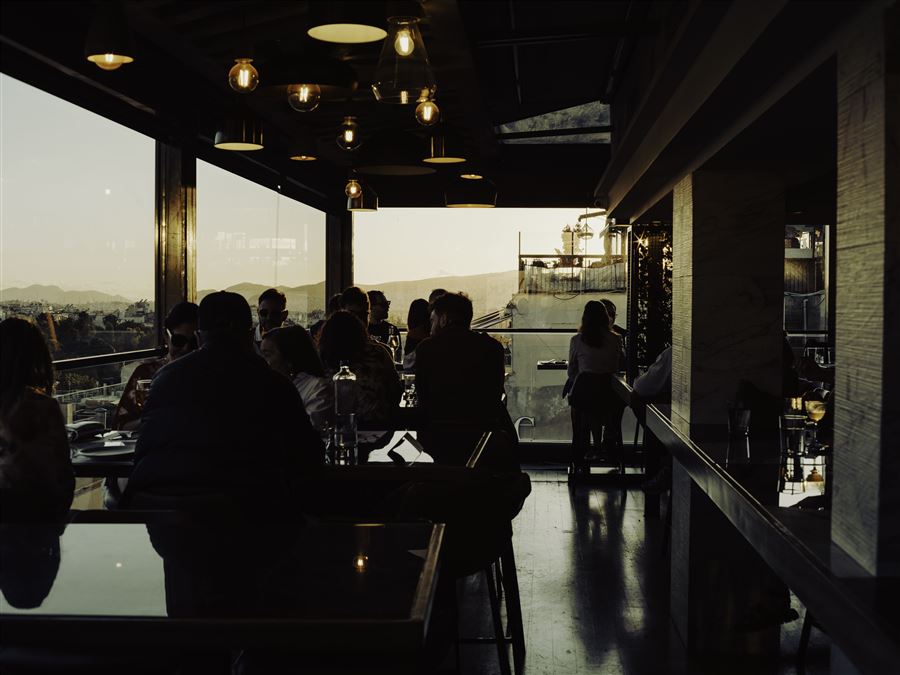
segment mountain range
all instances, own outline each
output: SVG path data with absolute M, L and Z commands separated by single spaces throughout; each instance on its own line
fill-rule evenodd
M 417 298 L 427 298 L 432 289 L 441 288 L 451 291 L 464 291 L 472 300 L 476 316 L 504 307 L 518 288 L 518 272 L 513 271 L 464 276 L 446 276 L 407 281 L 388 282 L 376 284 L 357 284 L 364 290 L 377 289 L 383 291 L 392 304 L 390 315 L 392 321 L 398 319 L 405 323 L 406 315 L 410 303 Z M 325 292 L 324 282 L 292 287 L 280 285 L 276 287 L 286 295 L 289 310 L 308 313 L 317 310 L 324 310 Z M 239 283 L 223 289 L 243 295 L 254 308 L 259 296 L 269 286 L 252 283 Z M 198 302 L 213 289 L 198 290 Z
M 64 305 L 68 304 L 77 305 L 112 303 L 130 304 L 134 301 L 125 297 L 92 290 L 74 290 L 68 291 L 54 285 L 43 285 L 33 284 L 22 288 L 14 287 L 6 289 L 0 289 L 0 301 L 11 302 L 9 301 L 30 302 L 38 301 L 56 305 Z

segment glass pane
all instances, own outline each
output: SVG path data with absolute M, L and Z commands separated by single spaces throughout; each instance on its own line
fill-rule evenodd
M 128 380 L 142 360 L 134 360 L 125 362 L 60 371 L 56 371 L 56 381 L 54 396 L 62 409 L 64 418 L 67 423 L 91 420 L 102 422 L 107 427 L 111 426 L 116 408 Z
M 513 333 L 498 331 L 489 334 L 503 344 L 507 362 L 505 388 L 507 395 L 507 408 L 522 442 L 570 442 L 572 437 L 570 409 L 562 394 L 567 375 L 565 364 L 538 367 L 538 361 L 551 361 L 564 362 L 568 357 L 569 342 L 574 332 L 568 333 Z M 626 445 L 634 440 L 635 420 L 630 409 L 626 409 L 622 422 L 622 436 Z
M 325 299 L 325 213 L 205 162 L 197 161 L 197 272 L 198 300 L 214 290 L 230 290 L 244 295 L 252 307 L 256 307 L 258 297 L 266 288 L 275 287 L 286 294 L 290 321 L 306 326 L 324 315 Z
M 156 345 L 154 299 L 154 227 L 155 151 L 154 140 L 9 77 L 0 74 L 0 173 L 2 177 L 0 220 L 0 319 L 10 316 L 29 317 L 39 325 L 56 359 L 149 348 Z
M 405 327 L 409 303 L 416 298 L 426 298 L 434 288 L 466 292 L 474 303 L 474 328 L 548 328 L 577 329 L 585 301 L 610 298 L 618 307 L 617 323 L 625 328 L 625 266 L 621 233 L 606 229 L 603 217 L 578 220 L 585 212 L 579 209 L 392 209 L 356 214 L 354 221 L 354 277 L 365 290 L 382 289 L 392 303 L 388 321 Z

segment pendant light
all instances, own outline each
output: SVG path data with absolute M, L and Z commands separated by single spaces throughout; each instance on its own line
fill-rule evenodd
M 383 27 L 384 16 L 382 3 L 359 1 L 349 1 L 331 0 L 327 2 L 309 2 L 311 25 L 307 32 L 310 37 L 325 42 L 344 44 L 360 44 L 374 42 L 384 39 L 387 34 Z
M 378 210 L 378 196 L 369 184 L 363 184 L 361 192 L 358 196 L 352 197 L 348 197 L 347 202 L 347 210 L 354 212 L 373 212 Z
M 363 192 L 362 186 L 355 175 L 351 175 L 345 187 L 345 193 L 348 198 L 358 198 L 362 196 Z
M 420 95 L 417 106 L 415 110 L 415 116 L 418 123 L 424 126 L 431 126 L 438 122 L 440 115 L 440 110 L 438 106 L 428 95 L 428 90 L 423 90 Z
M 445 205 L 449 208 L 492 208 L 496 206 L 497 195 L 496 186 L 489 179 L 482 177 L 476 179 L 472 178 L 468 179 L 457 176 L 447 186 L 444 193 Z
M 351 116 L 345 116 L 341 125 L 336 141 L 339 147 L 346 151 L 353 151 L 360 147 L 361 143 L 361 139 L 359 133 L 359 128 L 355 117 Z
M 299 112 L 310 112 L 314 110 L 318 107 L 321 97 L 321 88 L 316 84 L 304 83 L 306 84 L 299 84 L 289 85 L 287 90 L 288 96 L 288 102 L 291 108 Z
M 263 148 L 263 130 L 261 124 L 254 119 L 241 115 L 232 115 L 225 119 L 215 134 L 214 147 L 221 150 L 240 151 L 255 151 Z
M 118 69 L 123 65 L 133 62 L 136 52 L 135 43 L 125 15 L 123 6 L 118 2 L 98 3 L 85 43 L 85 56 L 87 60 L 93 63 L 103 70 L 110 71 Z
M 457 137 L 443 129 L 438 129 L 431 136 L 429 140 L 429 154 L 421 160 L 430 164 L 447 164 L 462 163 L 466 161 L 461 147 L 462 143 Z
M 425 99 L 432 100 L 436 88 L 433 74 L 419 26 L 419 18 L 406 16 L 389 17 L 388 35 L 384 42 L 376 69 L 372 89 L 377 101 L 399 104 L 410 104 Z
M 236 59 L 228 74 L 228 82 L 230 87 L 235 91 L 239 93 L 249 93 L 255 90 L 259 83 L 259 75 L 257 70 L 252 64 L 253 59 L 244 57 Z
M 289 145 L 289 157 L 292 161 L 305 162 L 309 162 L 317 160 L 318 156 L 318 150 L 316 142 L 311 132 L 307 129 L 303 129 L 296 137 L 292 139 Z

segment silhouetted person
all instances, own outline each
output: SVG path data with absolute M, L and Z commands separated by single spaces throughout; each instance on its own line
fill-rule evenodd
M 369 422 L 390 420 L 400 400 L 401 386 L 394 364 L 387 349 L 369 338 L 363 325 L 356 316 L 344 309 L 335 313 L 323 327 L 319 344 L 319 349 L 327 377 L 333 377 L 343 361 L 357 377 L 356 413 L 359 420 Z
M 164 331 L 167 350 L 166 356 L 146 361 L 138 365 L 127 382 L 117 407 L 111 427 L 115 429 L 133 429 L 137 427 L 142 411 L 142 402 L 138 398 L 136 391 L 138 380 L 151 380 L 163 366 L 196 349 L 198 345 L 196 336 L 198 315 L 198 307 L 195 303 L 180 302 L 173 306 L 164 321 Z
M 616 324 L 617 308 L 615 304 L 611 299 L 604 298 L 599 301 L 606 307 L 609 317 L 612 330 L 618 335 L 624 339 L 626 337 L 628 330 Z
M 287 302 L 285 294 L 274 288 L 269 288 L 259 296 L 257 310 L 258 324 L 255 330 L 253 340 L 257 353 L 260 353 L 260 344 L 265 333 L 281 326 L 285 323 L 288 313 L 286 306 Z
M 310 326 L 309 331 L 310 336 L 317 344 L 321 330 L 328 318 L 341 309 L 341 294 L 336 292 L 328 301 L 326 309 L 325 317 L 316 322 Z
M 483 430 L 502 430 L 509 435 L 507 440 L 515 446 L 515 432 L 503 401 L 505 372 L 503 348 L 499 342 L 486 335 L 470 330 L 473 311 L 471 300 L 463 294 L 447 293 L 434 300 L 431 335 L 416 347 L 416 388 L 419 398 L 419 407 L 427 428 L 423 436 L 432 450 L 443 454 L 443 448 L 437 447 L 444 427 L 464 427 Z M 467 457 L 460 455 L 447 461 L 464 464 Z M 516 457 L 503 457 L 509 463 L 517 463 Z M 456 447 L 456 452 L 471 450 L 472 448 Z
M 367 293 L 370 307 L 368 329 L 369 334 L 383 344 L 387 344 L 391 334 L 397 331 L 396 326 L 387 321 L 390 305 L 391 304 L 382 291 L 378 290 L 372 290 Z
M 602 442 L 609 452 L 618 452 L 617 441 L 621 433 L 620 425 L 623 406 L 612 395 L 610 377 L 617 372 L 624 358 L 621 337 L 613 331 L 611 319 L 604 303 L 599 301 L 588 301 L 585 306 L 579 331 L 570 341 L 569 356 L 567 372 L 568 379 L 564 392 L 568 391 L 573 427 L 572 458 L 572 471 L 585 473 L 588 469 L 585 456 L 590 447 L 590 440 L 592 435 L 595 447 L 599 449 Z
M 407 335 L 404 347 L 404 357 L 403 364 L 405 369 L 413 369 L 415 362 L 415 352 L 419 343 L 430 335 L 431 323 L 428 301 L 420 298 L 413 301 L 410 305 L 407 318 Z
M 341 295 L 341 309 L 349 312 L 355 316 L 363 325 L 367 329 L 369 322 L 369 300 L 367 294 L 359 288 L 354 286 L 346 288 Z
M 72 502 L 75 482 L 70 460 L 68 437 L 59 405 L 52 397 L 54 374 L 48 348 L 38 328 L 23 319 L 11 318 L 0 322 L 0 468 L 0 521 L 11 522 L 26 520 L 57 521 L 64 517 Z
M 241 509 L 292 508 L 298 506 L 297 481 L 310 474 L 324 459 L 324 446 L 307 417 L 301 398 L 289 380 L 269 368 L 252 350 L 253 329 L 250 306 L 241 295 L 222 291 L 208 295 L 200 302 L 198 328 L 201 348 L 164 367 L 153 380 L 145 407 L 132 475 L 123 498 L 125 507 L 152 508 L 155 496 L 201 497 L 213 495 Z
M 271 368 L 290 379 L 300 395 L 312 423 L 317 430 L 321 430 L 332 415 L 334 403 L 334 390 L 331 378 L 326 377 L 322 363 L 316 347 L 308 332 L 301 326 L 286 326 L 268 332 L 263 339 L 261 348 L 263 357 Z

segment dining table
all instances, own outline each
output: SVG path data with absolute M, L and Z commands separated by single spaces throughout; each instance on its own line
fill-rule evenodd
M 445 525 L 423 522 L 313 523 L 196 521 L 176 512 L 132 512 L 111 521 L 90 522 L 5 524 L 0 529 L 5 572 L 0 577 L 0 631 L 3 647 L 43 650 L 125 648 L 129 649 L 180 650 L 285 650 L 305 664 L 344 660 L 365 663 L 374 656 L 414 673 L 424 647 L 436 593 Z

